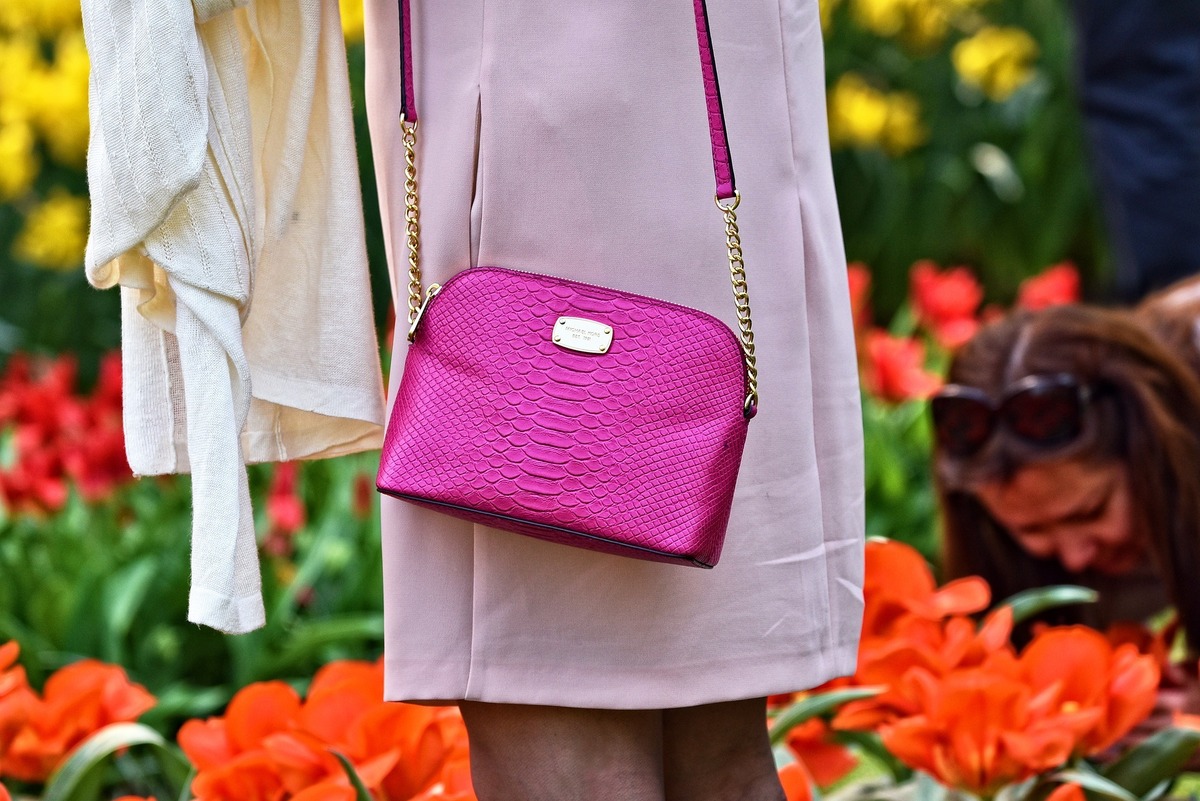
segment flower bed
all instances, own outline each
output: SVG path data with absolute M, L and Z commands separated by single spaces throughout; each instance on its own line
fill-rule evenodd
M 1009 640 L 1014 623 L 1055 603 L 1086 601 L 1086 592 L 1061 588 L 1031 593 L 999 605 L 979 622 L 974 617 L 992 601 L 987 583 L 973 576 L 937 588 L 929 567 L 914 549 L 896 541 L 872 540 L 867 547 L 864 626 L 856 675 L 795 696 L 772 698 L 768 721 L 789 801 L 812 799 L 817 787 L 837 785 L 842 798 L 904 798 L 913 788 L 932 800 L 948 793 L 985 799 L 1081 801 L 1080 789 L 1121 801 L 1146 801 L 1164 794 L 1200 745 L 1200 732 L 1182 717 L 1182 726 L 1141 733 L 1135 729 L 1154 709 L 1166 651 L 1160 638 L 1142 637 L 1140 649 L 1124 631 L 1105 634 L 1079 626 L 1041 628 L 1019 652 Z M 85 659 L 56 671 L 39 694 L 29 684 L 13 642 L 0 646 L 0 781 L 36 798 L 91 798 L 103 785 L 113 791 L 206 801 L 390 801 L 473 800 L 465 728 L 455 709 L 382 702 L 382 662 L 339 660 L 318 669 L 303 694 L 281 680 L 256 682 L 238 690 L 220 715 L 186 720 L 173 738 L 132 722 L 152 708 L 157 700 L 116 666 Z M 153 747 L 153 758 L 135 759 L 131 747 Z M 93 776 L 93 795 L 82 788 L 85 776 Z

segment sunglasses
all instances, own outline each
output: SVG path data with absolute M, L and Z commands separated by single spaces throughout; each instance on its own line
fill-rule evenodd
M 954 384 L 947 385 L 931 398 L 931 410 L 936 440 L 941 449 L 955 457 L 966 457 L 976 452 L 988 441 L 999 425 L 1024 442 L 1043 447 L 1062 446 L 1078 437 L 1083 427 L 1083 414 L 1092 396 L 1092 390 L 1070 374 L 1030 375 L 1011 384 L 997 403 L 980 388 Z

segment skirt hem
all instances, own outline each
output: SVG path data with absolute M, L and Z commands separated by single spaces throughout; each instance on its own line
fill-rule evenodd
M 856 670 L 858 639 L 818 651 L 758 660 L 742 660 L 722 663 L 713 669 L 697 671 L 696 665 L 683 669 L 640 670 L 633 666 L 599 677 L 592 666 L 548 668 L 541 677 L 528 665 L 478 664 L 471 666 L 472 681 L 478 689 L 468 695 L 461 686 L 451 687 L 445 676 L 468 674 L 466 670 L 447 670 L 447 666 L 412 660 L 386 659 L 384 701 L 453 704 L 460 700 L 529 705 L 621 710 L 677 708 L 790 693 L 815 687 L 831 679 L 851 674 Z

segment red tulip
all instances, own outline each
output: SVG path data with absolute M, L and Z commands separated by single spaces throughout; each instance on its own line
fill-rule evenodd
M 926 260 L 918 262 L 913 266 L 910 277 L 912 304 L 918 320 L 943 347 L 956 348 L 971 338 L 980 327 L 975 314 L 983 298 L 983 288 L 966 267 L 957 267 L 940 271 L 934 263 Z
M 872 280 L 871 274 L 866 265 L 860 262 L 856 262 L 848 264 L 848 283 L 850 294 L 852 315 L 855 332 L 865 331 L 871 323 L 871 313 L 869 296 Z
M 930 397 L 942 384 L 940 377 L 924 369 L 925 353 L 924 345 L 915 340 L 894 337 L 884 331 L 874 330 L 867 333 L 866 342 L 866 361 L 863 372 L 863 381 L 868 390 L 877 397 L 890 402 L 899 402 Z
M 97 501 L 106 497 L 118 486 L 133 478 L 124 453 L 120 397 L 120 358 L 113 354 L 102 361 L 99 381 L 90 398 L 74 395 L 75 363 L 69 356 L 36 366 L 24 357 L 13 357 L 0 381 L 0 428 L 11 430 L 15 460 L 7 470 L 0 470 L 0 502 L 17 513 L 42 515 L 63 507 L 69 494 L 68 480 L 73 481 L 86 501 Z
M 1064 262 L 1048 268 L 1038 275 L 1025 279 L 1020 285 L 1018 292 L 1017 306 L 1033 310 L 1043 309 L 1051 306 L 1075 303 L 1081 299 L 1081 280 L 1077 269 L 1072 262 Z

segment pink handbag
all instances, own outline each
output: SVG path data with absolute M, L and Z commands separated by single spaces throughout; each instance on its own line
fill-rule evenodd
M 406 212 L 410 273 L 408 352 L 384 442 L 376 486 L 383 493 L 480 524 L 601 552 L 711 568 L 720 558 L 749 421 L 757 411 L 757 375 L 747 287 L 736 214 L 741 195 L 735 189 L 704 0 L 693 0 L 717 182 L 716 203 L 723 215 L 740 336 L 710 314 L 664 301 L 550 276 L 497 267 L 468 268 L 421 294 L 419 219 L 415 158 L 417 116 L 415 108 L 409 0 L 400 0 L 403 58 L 401 121 L 406 151 Z

